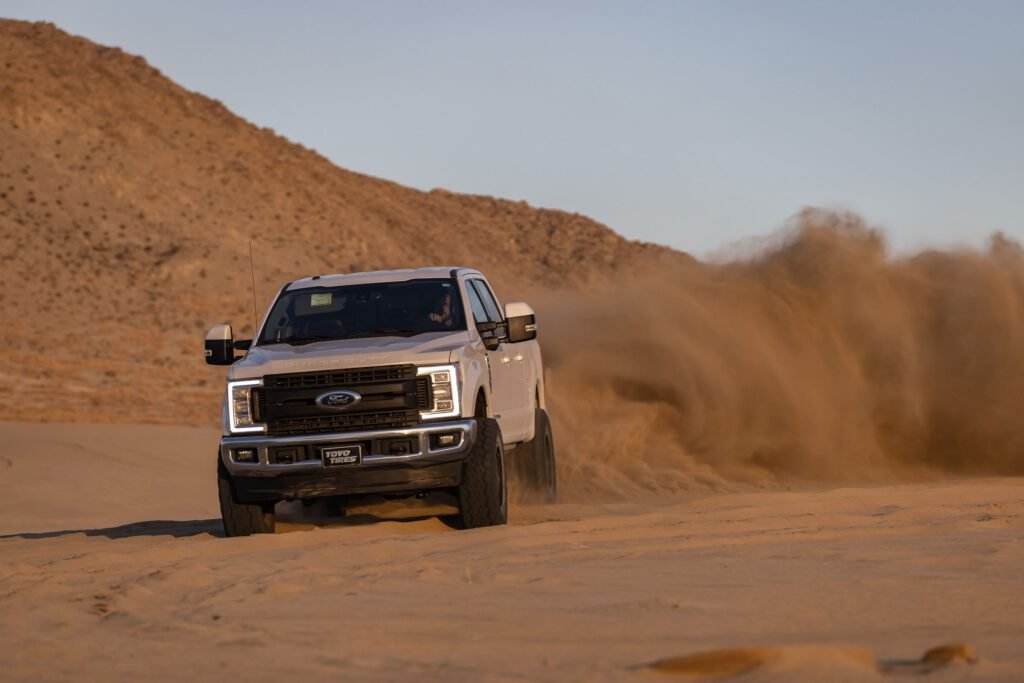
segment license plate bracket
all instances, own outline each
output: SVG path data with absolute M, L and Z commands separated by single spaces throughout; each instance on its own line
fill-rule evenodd
M 334 468 L 335 467 L 347 467 L 356 466 L 362 464 L 363 448 L 362 444 L 341 444 L 337 445 L 323 446 L 320 449 L 321 456 L 324 467 Z

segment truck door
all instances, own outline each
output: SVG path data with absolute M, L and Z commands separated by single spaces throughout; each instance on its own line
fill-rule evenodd
M 492 374 L 492 393 L 496 415 L 500 414 L 499 421 L 505 442 L 509 443 L 521 441 L 528 434 L 527 417 L 532 418 L 531 392 L 527 386 L 524 354 L 512 344 L 502 342 L 496 350 L 487 352 Z M 471 292 L 471 308 L 474 293 L 482 305 L 488 321 L 504 325 L 504 317 L 496 300 L 485 280 L 473 278 L 467 281 L 467 287 Z

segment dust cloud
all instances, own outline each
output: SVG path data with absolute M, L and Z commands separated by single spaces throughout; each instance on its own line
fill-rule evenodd
M 663 494 L 792 480 L 869 480 L 949 474 L 1024 474 L 1024 250 L 998 233 L 986 249 L 931 250 L 900 258 L 888 254 L 882 235 L 854 215 L 807 209 L 770 245 L 723 263 L 694 263 L 598 292 L 564 295 L 537 302 L 549 375 L 547 393 L 558 445 L 561 490 L 570 498 Z

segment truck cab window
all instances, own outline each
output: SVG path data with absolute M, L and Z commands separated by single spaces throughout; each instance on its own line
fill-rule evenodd
M 488 322 L 488 316 L 483 303 L 474 287 L 470 285 L 471 281 L 467 281 L 467 285 L 466 290 L 474 320 L 477 324 Z
M 474 279 L 467 282 L 471 285 L 471 289 L 475 289 L 486 311 L 487 317 L 491 322 L 500 323 L 505 321 L 496 302 L 486 283 L 482 280 Z

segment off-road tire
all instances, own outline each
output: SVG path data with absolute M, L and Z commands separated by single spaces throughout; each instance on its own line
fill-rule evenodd
M 217 472 L 218 476 L 218 492 L 224 531 L 227 537 L 246 536 L 255 534 L 274 533 L 275 529 L 275 521 L 274 506 L 272 502 L 250 504 L 239 501 L 236 496 L 231 481 L 230 476 L 218 454 Z
M 478 418 L 476 439 L 463 466 L 462 481 L 457 491 L 462 525 L 465 529 L 506 524 L 508 502 L 504 452 L 500 429 L 497 421 L 492 418 Z
M 555 454 L 551 425 L 546 411 L 538 408 L 535 412 L 535 426 L 534 437 L 531 441 L 520 444 L 510 455 L 513 465 L 517 487 L 517 501 L 527 503 L 538 503 L 551 504 L 557 501 L 557 480 Z

